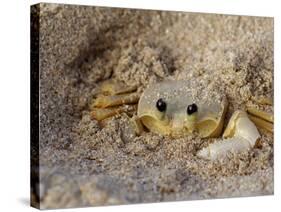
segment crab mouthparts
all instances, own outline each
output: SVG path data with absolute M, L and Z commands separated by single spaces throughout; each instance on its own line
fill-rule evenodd
M 174 131 L 177 135 L 180 132 L 185 132 L 192 133 L 195 129 L 195 120 L 187 120 L 186 116 L 179 115 L 174 117 L 170 120 L 171 132 L 173 133 Z

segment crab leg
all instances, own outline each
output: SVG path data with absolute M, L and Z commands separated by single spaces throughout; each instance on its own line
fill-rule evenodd
M 120 95 L 110 96 L 101 95 L 96 98 L 93 104 L 93 107 L 107 108 L 108 107 L 121 105 L 126 104 L 132 104 L 137 103 L 140 97 L 141 96 L 137 93 L 133 93 L 131 94 L 124 94 Z
M 109 117 L 125 112 L 131 112 L 132 110 L 136 110 L 136 106 L 127 105 L 125 104 L 133 104 L 138 102 L 140 95 L 137 93 L 126 94 L 129 92 L 136 91 L 137 87 L 135 86 L 128 86 L 123 83 L 118 83 L 112 80 L 108 80 L 103 83 L 102 84 L 100 90 L 101 94 L 98 95 L 94 101 L 91 106 L 91 114 L 92 118 L 97 120 L 100 121 Z M 115 107 L 121 105 L 125 105 L 126 106 L 119 107 Z
M 111 80 L 107 80 L 109 81 L 105 81 L 101 86 L 101 92 L 105 94 L 111 95 L 115 95 L 120 94 L 129 93 L 137 90 L 137 86 L 128 86 L 122 83 L 118 83 Z
M 137 110 L 135 105 L 127 105 L 122 107 L 103 108 L 92 108 L 91 115 L 92 118 L 98 120 L 96 121 L 100 121 L 118 114 L 125 112 L 129 112 Z
M 132 125 L 136 134 L 139 135 L 144 131 L 144 130 L 143 126 L 140 120 L 137 116 L 133 116 L 130 120 L 130 122 Z
M 250 119 L 250 120 L 254 122 L 258 128 L 264 129 L 270 132 L 273 132 L 273 128 L 274 128 L 272 123 L 270 122 L 268 122 L 264 120 L 252 115 L 248 115 Z
M 264 129 L 270 132 L 273 132 L 273 123 L 274 119 L 272 114 L 262 111 L 261 111 L 257 109 L 252 107 L 248 107 L 247 110 L 248 114 L 249 112 L 249 117 L 259 128 Z
M 221 141 L 211 144 L 205 148 L 201 149 L 196 155 L 205 159 L 214 160 L 220 157 L 226 156 L 230 152 L 241 152 L 253 148 L 257 141 L 261 137 L 254 123 L 250 120 L 245 112 L 241 111 L 236 111 L 231 118 L 225 131 L 223 135 L 223 139 Z
M 269 113 L 262 111 L 259 110 L 255 108 L 249 107 L 248 109 L 247 107 L 247 112 L 252 115 L 260 118 L 266 121 L 273 123 L 273 115 Z

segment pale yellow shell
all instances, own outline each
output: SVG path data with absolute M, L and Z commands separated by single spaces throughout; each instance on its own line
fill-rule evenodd
M 200 137 L 210 137 L 219 136 L 221 133 L 223 125 L 224 117 L 227 107 L 227 101 L 223 94 L 199 85 L 197 82 L 183 81 L 166 81 L 149 86 L 142 94 L 139 101 L 137 114 L 144 126 L 155 133 L 180 137 L 193 132 L 198 132 Z M 161 98 L 166 102 L 167 107 L 165 112 L 161 112 L 157 109 L 156 104 L 157 100 Z M 187 115 L 187 106 L 194 103 L 198 106 L 198 112 L 191 116 Z

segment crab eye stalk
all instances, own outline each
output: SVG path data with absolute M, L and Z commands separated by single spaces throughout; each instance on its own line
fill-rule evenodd
M 194 103 L 190 105 L 188 105 L 187 110 L 187 114 L 190 115 L 191 115 L 197 112 L 198 110 L 198 108 L 196 104 Z
M 161 112 L 164 112 L 166 109 L 167 105 L 165 101 L 161 98 L 157 100 L 156 105 L 157 109 Z

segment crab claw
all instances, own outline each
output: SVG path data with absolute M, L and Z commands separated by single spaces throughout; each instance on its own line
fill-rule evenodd
M 209 145 L 205 148 L 201 149 L 196 155 L 204 159 L 214 160 L 220 157 L 224 157 L 230 152 L 240 152 L 248 150 L 254 147 L 257 141 L 261 137 L 256 127 L 252 121 L 248 117 L 246 113 L 242 111 L 236 111 L 231 118 L 225 131 L 224 132 L 222 140 Z

